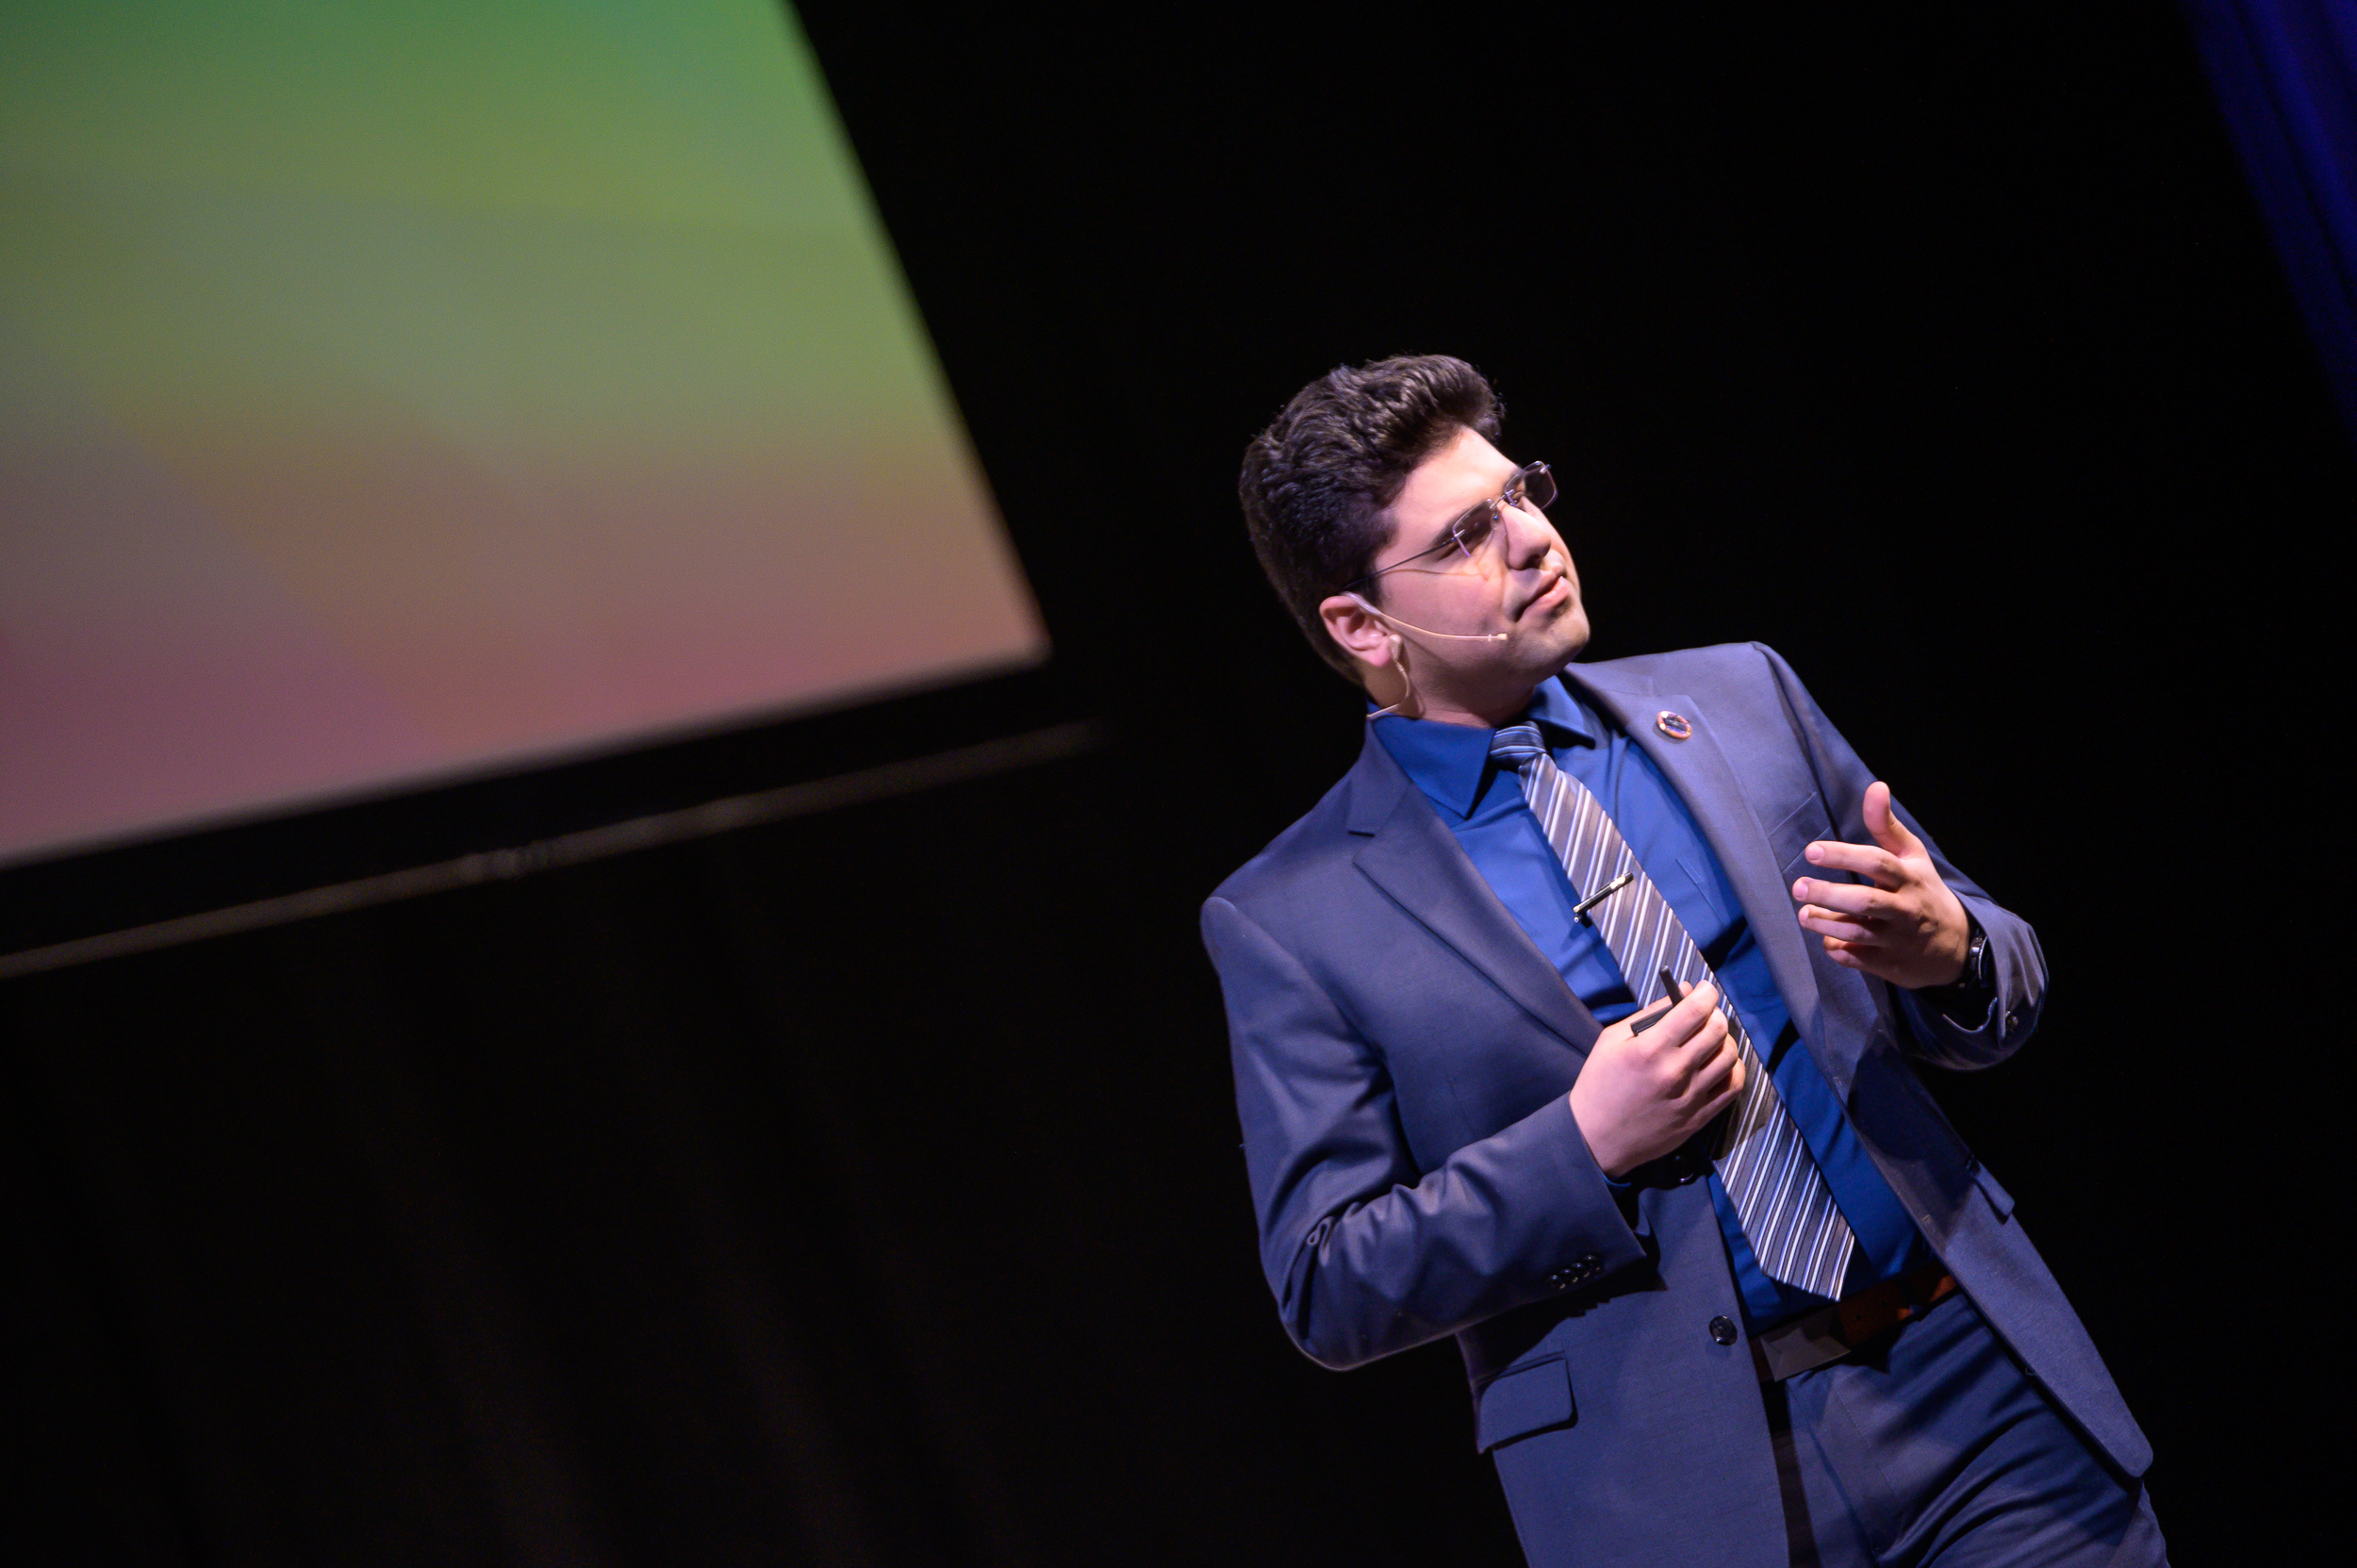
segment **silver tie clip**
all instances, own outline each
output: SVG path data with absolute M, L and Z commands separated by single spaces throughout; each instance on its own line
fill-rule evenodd
M 1635 881 L 1634 871 L 1624 871 L 1594 893 L 1575 905 L 1573 912 L 1575 917 L 1582 925 L 1592 925 L 1587 913 L 1594 906 Z

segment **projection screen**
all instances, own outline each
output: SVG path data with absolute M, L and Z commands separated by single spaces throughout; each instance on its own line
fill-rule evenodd
M 49 0 L 0 15 L 0 862 L 605 749 L 1040 663 L 1048 651 L 1040 621 L 809 48 L 777 0 L 349 0 L 337 4 Z

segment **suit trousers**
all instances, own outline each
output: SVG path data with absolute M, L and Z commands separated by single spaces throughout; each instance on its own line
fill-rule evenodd
M 1765 1387 L 1793 1563 L 1799 1568 L 1881 1568 L 1922 1564 L 1954 1568 L 2021 1564 L 2166 1568 L 2166 1546 L 2141 1483 L 2122 1480 L 2095 1455 L 2019 1368 L 1968 1298 L 1958 1293 L 1887 1339 L 1838 1362 Z

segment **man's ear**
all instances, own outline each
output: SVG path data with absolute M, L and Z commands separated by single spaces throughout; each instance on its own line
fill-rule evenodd
M 1362 663 L 1376 669 L 1390 667 L 1397 658 L 1399 639 L 1358 595 L 1345 593 L 1329 596 L 1319 603 L 1319 613 L 1328 635 L 1342 648 Z

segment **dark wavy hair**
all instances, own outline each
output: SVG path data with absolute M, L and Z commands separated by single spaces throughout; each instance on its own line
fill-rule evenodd
M 1499 435 L 1504 406 L 1485 378 L 1466 362 L 1443 355 L 1389 357 L 1355 368 L 1340 367 L 1304 387 L 1246 449 L 1238 487 L 1242 507 L 1258 557 L 1278 597 L 1322 659 L 1356 681 L 1356 660 L 1328 635 L 1318 612 L 1319 602 L 1366 575 L 1393 531 L 1384 515 L 1416 467 L 1468 427 L 1494 442 Z M 1380 579 L 1360 591 L 1379 604 Z

